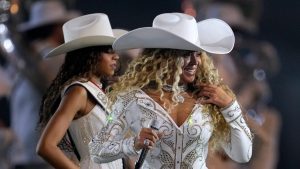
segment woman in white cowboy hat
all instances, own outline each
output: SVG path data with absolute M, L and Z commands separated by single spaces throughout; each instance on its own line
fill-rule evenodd
M 209 143 L 222 147 L 234 161 L 247 162 L 252 156 L 252 135 L 243 118 L 241 110 L 233 92 L 223 83 L 206 52 L 218 54 L 230 53 L 234 44 L 234 36 L 230 27 L 223 21 L 216 19 L 208 19 L 197 23 L 193 17 L 180 13 L 166 13 L 157 16 L 153 22 L 153 26 L 134 30 L 118 38 L 113 44 L 113 48 L 117 50 L 136 48 L 144 48 L 143 52 L 130 64 L 126 73 L 112 87 L 112 91 L 109 95 L 112 100 L 112 113 L 108 124 L 92 141 L 89 145 L 91 154 L 95 162 L 105 162 L 128 156 L 138 157 L 142 149 L 151 149 L 146 155 L 144 163 L 137 163 L 136 168 L 151 168 L 155 169 L 162 168 L 207 168 L 205 163 Z M 152 120 L 161 125 L 156 125 L 158 132 L 148 127 Z M 132 137 L 123 137 L 128 131 L 132 132 Z
M 119 56 L 113 51 L 112 46 L 115 39 L 107 14 L 99 13 L 80 16 L 67 22 L 63 26 L 63 30 L 65 43 L 52 50 L 46 57 L 53 57 L 61 54 L 66 53 L 64 64 L 61 67 L 59 72 L 44 96 L 42 104 L 40 108 L 40 120 L 39 124 L 43 131 L 37 147 L 37 153 L 53 166 L 56 168 L 87 168 L 92 169 L 97 168 L 113 169 L 118 168 L 122 168 L 122 160 L 117 160 L 113 162 L 102 164 L 93 163 L 90 157 L 88 149 L 88 144 L 92 138 L 106 123 L 106 118 L 109 113 L 106 108 L 108 101 L 104 92 L 101 81 L 106 77 L 114 74 Z M 79 165 L 75 163 L 65 155 L 64 151 L 74 151 L 79 161 Z

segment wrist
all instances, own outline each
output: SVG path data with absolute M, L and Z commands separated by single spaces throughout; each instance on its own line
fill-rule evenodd
M 222 111 L 230 107 L 234 104 L 235 100 L 236 99 L 232 99 L 228 104 L 223 107 L 222 107 L 218 110 Z
M 241 112 L 242 113 L 239 105 L 237 101 L 235 100 L 234 99 L 233 104 L 229 104 L 228 108 L 227 106 L 221 110 L 220 108 L 220 114 L 221 112 L 223 116 L 227 122 L 231 122 L 235 120 L 240 116 L 241 116 Z
M 138 154 L 140 150 L 140 148 L 138 148 L 137 141 L 138 140 L 137 135 L 135 138 L 134 136 L 133 143 L 133 150 Z

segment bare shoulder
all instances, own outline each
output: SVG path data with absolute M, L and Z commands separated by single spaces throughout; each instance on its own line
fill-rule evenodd
M 87 91 L 83 86 L 79 85 L 73 85 L 69 87 L 66 91 L 64 95 L 64 96 L 71 97 L 82 97 L 87 98 Z
M 83 86 L 79 85 L 71 85 L 66 91 L 63 97 L 62 98 L 62 107 L 67 109 L 68 111 L 77 112 L 84 112 L 87 102 L 88 98 L 88 94 L 86 90 Z

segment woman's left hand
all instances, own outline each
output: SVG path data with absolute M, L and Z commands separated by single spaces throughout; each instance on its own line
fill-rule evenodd
M 221 87 L 214 85 L 201 83 L 200 85 L 199 83 L 199 88 L 201 89 L 198 95 L 199 99 L 197 100 L 202 104 L 214 104 L 221 108 L 227 107 L 233 100 L 233 98 L 226 93 Z

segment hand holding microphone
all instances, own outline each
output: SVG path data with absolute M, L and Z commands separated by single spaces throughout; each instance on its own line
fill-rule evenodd
M 161 136 L 154 131 L 158 131 L 160 126 L 159 122 L 156 120 L 152 120 L 150 124 L 150 128 L 142 128 L 142 130 L 140 132 L 139 137 L 137 140 L 135 147 L 137 147 L 137 149 L 139 149 L 143 148 L 139 158 L 137 162 L 136 161 L 135 169 L 140 169 L 144 161 L 149 150 L 149 149 L 153 148 L 153 147 L 158 139 Z

